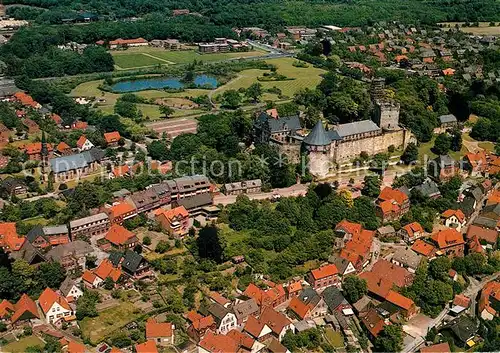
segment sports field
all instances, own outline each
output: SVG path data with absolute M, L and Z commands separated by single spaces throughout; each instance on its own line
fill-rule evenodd
M 125 51 L 110 51 L 115 61 L 115 66 L 117 70 L 125 70 L 160 65 L 170 65 L 192 63 L 194 60 L 207 62 L 225 60 L 229 59 L 259 56 L 265 54 L 265 51 L 256 50 L 245 52 L 219 53 L 205 54 L 201 54 L 194 50 L 171 51 L 160 48 L 146 47 L 139 48 L 130 48 Z
M 321 75 L 326 72 L 321 69 L 315 68 L 310 65 L 306 68 L 295 67 L 292 64 L 297 60 L 292 58 L 279 58 L 265 61 L 276 66 L 278 74 L 282 74 L 294 80 L 265 82 L 260 82 L 264 89 L 268 89 L 274 87 L 281 89 L 282 94 L 290 97 L 300 90 L 306 88 L 314 89 L 320 83 L 322 79 Z M 216 94 L 220 94 L 227 90 L 233 89 L 237 90 L 240 88 L 248 88 L 252 83 L 259 82 L 257 78 L 269 71 L 255 69 L 241 71 L 236 78 L 216 90 Z

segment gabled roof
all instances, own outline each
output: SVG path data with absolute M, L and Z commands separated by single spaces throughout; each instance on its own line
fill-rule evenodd
M 78 343 L 74 341 L 70 341 L 68 344 L 67 351 L 67 353 L 83 353 L 87 350 L 86 349 L 85 345 Z
M 156 345 L 154 341 L 149 340 L 144 343 L 135 345 L 135 349 L 136 353 L 158 353 L 158 351 Z
M 292 310 L 300 319 L 304 319 L 307 316 L 311 309 L 311 306 L 308 305 L 301 300 L 297 297 L 294 296 L 291 300 L 288 306 L 288 309 Z
M 6 248 L 11 251 L 16 251 L 20 250 L 23 245 L 25 241 L 25 238 L 17 234 L 16 223 L 14 222 L 4 222 L 0 224 L 0 247 Z
M 442 213 L 442 217 L 447 219 L 453 216 L 454 216 L 461 222 L 463 222 L 465 220 L 465 216 L 463 212 L 459 209 L 458 210 L 448 209 Z
M 53 290 L 50 288 L 46 288 L 42 293 L 39 298 L 38 301 L 40 306 L 45 314 L 47 314 L 54 304 L 55 303 L 57 303 L 62 307 L 67 310 L 71 310 L 71 309 L 68 303 L 65 298 L 58 294 Z
M 98 277 L 91 271 L 89 270 L 85 270 L 82 276 L 82 280 L 85 282 L 90 283 L 88 284 L 93 284 L 95 280 Z
M 172 324 L 167 322 L 163 323 L 158 323 L 155 319 L 151 318 L 147 320 L 145 328 L 146 332 L 146 339 L 149 339 L 161 337 L 172 337 L 173 333 L 173 326 Z
M 231 338 L 241 346 L 249 350 L 251 350 L 255 342 L 253 338 L 248 335 L 236 330 L 237 329 L 233 329 L 227 333 L 227 336 Z
M 233 305 L 233 311 L 235 315 L 238 320 L 246 318 L 250 316 L 259 312 L 259 307 L 255 299 L 252 298 L 250 299 L 238 304 Z
M 62 283 L 59 288 L 60 293 L 65 297 L 67 297 L 75 284 L 74 280 L 72 280 L 68 275 Z
M 413 245 L 411 249 L 417 253 L 427 257 L 433 255 L 431 254 L 435 251 L 435 247 L 431 244 L 426 242 L 421 239 L 417 239 Z
M 432 239 L 439 247 L 441 249 L 462 244 L 464 244 L 464 240 L 462 235 L 456 230 L 451 228 L 447 228 L 449 229 L 442 230 L 432 235 Z
M 135 234 L 118 224 L 113 224 L 106 235 L 106 240 L 117 246 L 124 245 L 133 242 L 137 240 Z
M 259 319 L 266 324 L 275 334 L 279 335 L 285 326 L 292 324 L 291 322 L 287 317 L 280 313 L 269 307 L 266 307 L 263 311 Z
M 351 222 L 345 219 L 344 219 L 336 225 L 335 229 L 336 231 L 340 230 L 344 231 L 349 234 L 354 235 L 358 235 L 360 234 L 362 229 L 362 225 L 358 223 Z
M 0 317 L 1 319 L 5 318 L 9 315 L 15 311 L 14 306 L 14 305 L 5 299 L 0 303 Z
M 209 331 L 198 344 L 201 348 L 210 353 L 236 353 L 238 349 L 238 343 L 234 339 L 229 336 L 221 335 L 217 335 Z M 142 351 L 137 353 L 143 353 Z
M 415 304 L 412 299 L 408 298 L 393 290 L 390 290 L 385 298 L 387 301 L 397 306 L 406 310 L 410 310 Z
M 457 117 L 452 114 L 448 114 L 446 115 L 442 115 L 438 117 L 438 118 L 442 124 L 445 123 L 452 123 L 457 122 Z M 454 73 L 454 70 L 453 71 Z
M 120 132 L 114 131 L 113 132 L 105 133 L 104 132 L 104 137 L 106 141 L 108 144 L 111 143 L 117 142 L 119 141 L 121 137 L 119 133 Z
M 124 253 L 124 258 L 122 264 L 122 268 L 127 270 L 133 273 L 135 273 L 139 267 L 142 262 L 145 261 L 144 257 L 131 250 L 127 250 L 125 254 Z
M 413 280 L 413 275 L 406 269 L 396 265 L 384 259 L 379 259 L 373 266 L 371 271 L 361 273 L 359 276 L 367 281 L 368 291 L 377 295 L 383 298 L 385 298 L 391 289 L 395 286 L 401 288 L 411 284 Z
M 363 121 L 358 121 L 350 123 L 342 124 L 336 127 L 335 130 L 341 138 L 357 134 L 362 134 L 375 131 L 380 131 L 380 128 L 371 120 L 361 120 Z
M 116 283 L 119 279 L 122 273 L 120 269 L 114 267 L 110 260 L 108 259 L 104 259 L 94 271 L 95 275 L 103 280 L 104 280 L 109 277 L 110 278 Z
M 134 206 L 129 203 L 124 201 L 112 206 L 108 209 L 105 211 L 109 212 L 112 218 L 116 218 L 127 214 L 135 211 L 136 210 L 135 206 Z
M 322 293 L 323 298 L 329 309 L 333 312 L 337 307 L 343 303 L 347 303 L 346 300 L 342 294 L 339 289 L 333 286 L 330 286 L 325 289 Z
M 189 217 L 189 213 L 188 212 L 184 206 L 179 206 L 169 210 L 160 210 L 162 211 L 157 214 L 157 216 L 161 216 L 162 215 L 169 221 L 171 221 L 178 217 Z
M 413 222 L 402 227 L 408 234 L 410 238 L 414 236 L 414 233 L 423 233 L 424 231 L 423 227 L 417 222 Z
M 498 234 L 497 230 L 493 229 L 484 228 L 474 224 L 469 226 L 467 232 L 466 237 L 468 240 L 474 238 L 472 237 L 476 236 L 481 240 L 485 241 L 490 244 L 497 244 Z
M 448 342 L 444 342 L 442 343 L 436 344 L 426 347 L 421 348 L 420 351 L 422 353 L 451 353 L 451 351 Z
M 338 273 L 338 269 L 334 264 L 330 264 L 321 267 L 317 269 L 311 271 L 312 277 L 316 280 L 339 274 Z
M 63 153 L 67 151 L 67 150 L 71 150 L 71 147 L 63 141 L 61 141 L 57 146 L 56 148 L 58 152 Z
M 405 201 L 408 201 L 408 196 L 400 190 L 394 189 L 390 187 L 385 187 L 381 192 L 379 196 L 378 197 L 379 200 L 388 201 L 394 201 L 398 203 L 398 205 L 402 205 Z
M 15 311 L 11 318 L 11 322 L 14 323 L 20 320 L 30 319 L 35 318 L 39 318 L 38 310 L 35 302 L 27 295 L 23 294 L 18 302 L 14 305 Z

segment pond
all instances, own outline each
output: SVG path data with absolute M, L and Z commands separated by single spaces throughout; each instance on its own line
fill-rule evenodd
M 173 89 L 183 89 L 186 85 L 180 78 L 170 77 L 159 77 L 157 78 L 151 78 L 132 80 L 123 81 L 116 83 L 111 86 L 111 89 L 115 92 L 121 93 L 138 91 L 152 89 L 162 89 L 166 88 Z M 217 78 L 205 75 L 196 75 L 194 78 L 194 85 L 201 87 L 217 88 Z

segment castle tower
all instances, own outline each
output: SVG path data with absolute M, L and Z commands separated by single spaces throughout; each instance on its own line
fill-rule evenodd
M 400 129 L 399 124 L 399 117 L 400 107 L 399 103 L 387 98 L 385 94 L 385 79 L 381 78 L 376 78 L 372 80 L 370 92 L 375 113 L 374 118 L 375 123 L 381 128 L 385 130 L 396 130 Z
M 304 147 L 308 152 L 308 157 L 309 161 L 308 166 L 310 173 L 316 176 L 322 177 L 327 175 L 332 167 L 331 158 L 332 139 L 330 137 L 328 133 L 325 129 L 321 121 L 318 121 L 317 123 L 308 135 L 303 139 Z

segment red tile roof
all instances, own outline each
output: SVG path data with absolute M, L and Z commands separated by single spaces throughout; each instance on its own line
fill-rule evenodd
M 86 350 L 85 346 L 82 344 L 78 343 L 74 341 L 70 341 L 68 344 L 67 351 L 69 353 L 84 353 Z
M 82 148 L 85 143 L 87 140 L 86 136 L 85 135 L 81 135 L 77 141 L 76 145 L 77 145 L 78 148 Z
M 397 306 L 406 310 L 410 310 L 411 308 L 415 306 L 415 304 L 412 299 L 406 297 L 397 292 L 390 290 L 385 298 L 387 301 Z
M 23 318 L 26 312 L 30 314 L 29 316 L 39 318 L 38 310 L 35 302 L 27 295 L 23 294 L 18 302 L 14 305 L 15 311 L 11 318 L 11 322 L 14 323 L 18 321 L 19 319 Z
M 464 244 L 464 240 L 462 235 L 456 230 L 451 228 L 447 228 L 449 229 L 442 230 L 432 235 L 432 240 L 438 245 L 440 249 L 444 249 L 448 247 Z
M 459 209 L 458 210 L 448 209 L 442 213 L 442 217 L 447 219 L 453 216 L 454 216 L 461 222 L 463 222 L 465 220 L 465 216 L 463 212 Z
M 421 239 L 417 239 L 413 245 L 411 249 L 417 253 L 423 255 L 427 257 L 428 257 L 434 254 L 435 248 L 433 245 L 426 242 Z
M 108 144 L 113 143 L 117 143 L 120 139 L 121 138 L 119 132 L 116 131 L 112 131 L 114 132 L 104 133 L 104 137 L 106 141 Z
M 338 270 L 336 266 L 333 264 L 328 264 L 330 265 L 323 266 L 317 269 L 311 271 L 312 276 L 313 276 L 315 280 L 321 279 L 338 274 Z
M 110 41 L 109 42 L 110 45 L 128 45 L 133 44 L 148 43 L 148 41 L 143 38 L 127 39 L 118 38 L 118 39 Z
M 56 148 L 58 152 L 63 153 L 67 151 L 67 150 L 71 150 L 71 147 L 63 141 L 61 141 L 57 146 Z
M 265 307 L 260 317 L 260 321 L 264 323 L 271 328 L 274 333 L 278 335 L 280 334 L 284 327 L 291 324 L 291 321 L 284 315 L 280 313 L 269 307 Z
M 42 149 L 42 143 L 40 142 L 35 142 L 33 143 L 27 144 L 24 146 L 24 150 L 26 154 L 30 155 L 35 154 L 40 154 Z M 52 144 L 47 144 L 47 148 L 50 153 L 53 149 Z
M 200 318 L 201 319 L 192 322 L 193 327 L 198 331 L 203 330 L 210 327 L 215 324 L 215 320 L 214 320 L 213 316 L 209 315 L 208 316 Z
M 490 297 L 496 298 L 496 300 L 500 301 L 500 282 L 496 281 L 491 281 L 484 286 L 481 292 L 481 295 L 479 301 L 479 314 L 486 310 L 491 314 L 495 316 L 497 315 L 497 311 L 491 306 L 490 301 Z
M 111 218 L 117 218 L 133 212 L 137 209 L 132 205 L 126 202 L 121 202 L 114 205 L 107 210 L 110 214 Z
M 342 230 L 349 234 L 355 235 L 359 235 L 362 229 L 362 225 L 358 223 L 354 223 L 344 219 L 339 223 L 336 225 L 335 230 Z
M 238 343 L 234 339 L 229 336 L 217 335 L 211 332 L 208 332 L 199 343 L 198 345 L 202 348 L 210 353 L 236 353 L 238 349 Z
M 253 337 L 258 338 L 261 332 L 264 327 L 265 323 L 264 323 L 253 316 L 249 316 L 246 323 L 245 322 L 244 331 L 245 331 L 252 335 Z
M 234 329 L 227 333 L 227 336 L 231 338 L 241 346 L 247 349 L 251 350 L 255 342 L 253 338 L 248 335 Z
M 378 198 L 379 200 L 386 201 L 391 201 L 393 200 L 397 202 L 400 206 L 407 201 L 408 201 L 408 196 L 400 190 L 394 189 L 390 187 L 385 187 L 381 192 Z
M 23 92 L 17 92 L 12 96 L 22 104 L 26 106 L 29 106 L 36 109 L 36 108 L 40 107 L 40 104 L 34 100 L 31 96 Z
M 20 250 L 23 245 L 25 241 L 25 238 L 17 234 L 16 223 L 12 222 L 6 222 L 4 223 L 0 223 L 0 247 L 5 249 L 7 251 L 16 251 Z
M 120 277 L 122 273 L 120 269 L 114 267 L 113 265 L 109 259 L 104 259 L 94 271 L 95 275 L 104 280 L 109 277 L 110 278 L 116 283 Z
M 0 303 L 0 317 L 1 319 L 5 318 L 15 311 L 14 306 L 14 305 L 5 299 Z
M 208 295 L 210 299 L 223 306 L 224 306 L 231 303 L 231 301 L 226 298 L 220 294 L 221 293 L 211 291 Z
M 188 212 L 185 208 L 184 206 L 179 206 L 172 209 L 168 210 L 161 209 L 163 210 L 156 215 L 158 216 L 162 215 L 169 221 L 171 221 L 178 217 L 183 217 L 181 218 L 189 217 L 189 213 Z
M 288 293 L 293 293 L 300 292 L 302 289 L 302 283 L 301 281 L 297 281 L 297 282 L 290 283 L 287 288 L 288 289 Z
M 156 345 L 154 341 L 149 340 L 144 343 L 135 345 L 135 349 L 136 353 L 158 353 L 158 351 Z
M 190 322 L 193 323 L 194 321 L 198 321 L 203 318 L 203 315 L 200 314 L 193 310 L 192 310 L 185 314 L 185 318 Z
M 40 306 L 45 314 L 47 314 L 54 304 L 55 303 L 57 303 L 62 307 L 67 310 L 71 310 L 71 309 L 68 303 L 65 298 L 55 292 L 55 291 L 50 288 L 46 288 L 42 293 L 39 298 L 38 301 Z
M 173 326 L 172 324 L 167 322 L 163 323 L 158 323 L 155 319 L 151 318 L 147 320 L 145 329 L 146 331 L 146 339 L 151 339 L 161 337 L 172 337 L 173 333 Z
M 468 308 L 470 304 L 471 300 L 471 299 L 461 294 L 457 294 L 454 299 L 453 301 L 453 305 L 457 305 L 466 308 Z
M 409 237 L 413 237 L 414 235 L 414 233 L 423 233 L 424 231 L 423 227 L 417 222 L 413 222 L 402 227 L 408 233 Z
M 122 226 L 117 224 L 113 224 L 106 235 L 105 239 L 112 243 L 113 244 L 118 246 L 127 244 L 127 243 L 136 239 L 136 237 L 134 233 L 128 230 Z
M 60 125 L 63 121 L 62 118 L 57 114 L 53 113 L 51 114 L 51 118 L 56 124 Z
M 390 290 L 395 286 L 401 288 L 410 284 L 413 280 L 413 276 L 409 271 L 390 262 L 384 259 L 381 259 L 375 263 L 371 271 L 361 273 L 359 276 L 367 281 L 368 291 L 377 295 L 385 299 Z
M 303 319 L 310 313 L 311 307 L 303 302 L 297 297 L 293 297 L 290 302 L 288 306 L 288 309 L 292 310 L 300 319 Z
M 94 282 L 96 278 L 96 276 L 92 271 L 88 270 L 87 270 L 83 273 L 82 278 L 82 279 L 85 283 L 86 282 L 90 284 L 93 285 Z
M 477 225 L 470 225 L 467 231 L 466 238 L 469 240 L 476 236 L 480 239 L 478 240 L 483 240 L 490 244 L 496 244 L 498 237 L 498 233 L 496 230 L 492 229 L 483 228 Z

